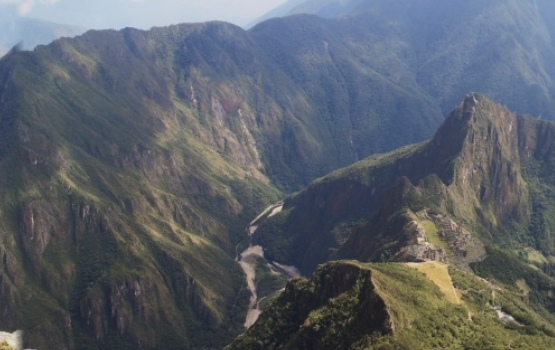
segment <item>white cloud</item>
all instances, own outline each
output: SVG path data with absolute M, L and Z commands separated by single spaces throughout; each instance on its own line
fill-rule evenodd
M 31 0 L 27 0 L 22 2 L 18 5 L 18 10 L 19 14 L 24 16 L 25 15 L 29 13 L 32 9 L 34 7 L 35 1 Z
M 0 4 L 12 4 L 16 6 L 20 15 L 25 15 L 29 13 L 34 7 L 36 3 L 47 5 L 53 5 L 59 1 L 60 0 L 0 0 Z
M 202 22 L 212 20 L 221 20 L 243 25 L 251 22 L 256 18 L 287 0 L 0 0 L 0 4 L 6 4 L 10 6 L 22 16 L 37 18 L 51 22 L 81 26 L 96 29 L 132 27 L 147 29 L 153 26 L 161 26 L 180 23 Z

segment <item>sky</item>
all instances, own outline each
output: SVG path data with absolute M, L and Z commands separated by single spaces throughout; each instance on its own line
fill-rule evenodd
M 287 0 L 0 0 L 0 4 L 10 4 L 22 16 L 42 19 L 56 23 L 74 25 L 91 29 L 100 29 L 132 27 L 148 29 L 154 26 L 164 26 L 172 24 L 202 22 L 213 20 L 221 20 L 244 26 L 285 2 Z

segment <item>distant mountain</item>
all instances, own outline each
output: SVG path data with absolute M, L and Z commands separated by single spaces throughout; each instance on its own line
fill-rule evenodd
M 291 12 L 294 8 L 303 3 L 306 0 L 289 0 L 272 10 L 265 14 L 248 25 L 249 28 L 259 23 L 272 18 L 279 17 L 286 15 Z
M 19 17 L 10 5 L 0 4 L 0 24 L 1 28 L 0 37 L 0 56 L 4 55 L 15 45 L 20 44 L 20 49 L 30 50 L 41 44 L 47 44 L 61 37 L 72 37 L 84 33 L 86 29 L 74 26 L 63 25 L 32 18 Z
M 486 91 L 514 109 L 552 118 L 552 24 L 545 1 L 472 2 L 454 12 L 437 2 L 422 0 L 416 8 L 408 1 L 355 10 L 337 18 L 301 15 L 265 21 L 248 30 L 218 22 L 144 30 L 92 31 L 73 39 L 64 38 L 30 52 L 13 52 L 0 59 L 0 279 L 0 330 L 25 329 L 27 346 L 55 348 L 222 348 L 241 332 L 249 297 L 236 255 L 248 245 L 244 229 L 261 210 L 290 192 L 300 190 L 315 178 L 369 156 L 429 139 L 458 99 L 469 91 Z M 442 141 L 443 149 L 424 143 L 366 161 L 348 170 L 354 180 L 339 179 L 341 172 L 320 180 L 286 201 L 285 210 L 261 227 L 254 238 L 264 245 L 269 258 L 298 265 L 306 275 L 331 257 L 388 260 L 418 260 L 423 256 L 452 261 L 462 269 L 481 269 L 483 275 L 496 273 L 492 266 L 508 263 L 529 271 L 508 253 L 536 258 L 537 267 L 549 272 L 552 247 L 549 163 L 551 124 L 518 117 L 478 95 L 471 96 L 435 139 Z M 457 148 L 471 149 L 466 131 L 470 128 L 490 143 L 476 142 L 484 156 L 495 160 L 495 166 L 474 159 L 459 168 Z M 452 234 L 452 240 L 434 247 L 418 244 L 422 225 Z M 466 105 L 493 115 L 510 115 L 501 132 L 495 119 L 483 117 L 475 125 L 462 117 Z M 517 144 L 533 150 L 530 163 L 523 163 L 524 151 L 505 139 L 510 124 L 511 132 L 527 130 Z M 523 246 L 523 250 L 505 249 L 499 242 Z M 470 190 L 457 176 L 466 172 Z M 541 293 L 533 296 L 551 303 L 551 297 Z M 270 234 L 291 227 L 283 236 Z M 452 179 L 460 187 L 448 187 Z
M 414 83 L 437 102 L 444 114 L 449 113 L 460 97 L 470 91 L 483 93 L 519 112 L 545 117 L 555 115 L 554 86 L 555 69 L 549 64 L 555 57 L 555 27 L 553 23 L 555 8 L 552 1 L 544 0 L 505 1 L 501 0 L 478 1 L 404 0 L 397 1 L 379 0 L 342 0 L 314 1 L 308 0 L 290 11 L 288 15 L 312 14 L 339 23 L 349 24 L 350 28 L 367 28 L 373 35 L 372 40 L 368 37 L 361 42 L 373 43 L 367 54 L 366 65 L 398 84 L 405 85 Z M 354 52 L 368 48 L 354 45 L 349 49 Z M 348 38 L 347 42 L 359 42 L 360 36 L 354 40 Z

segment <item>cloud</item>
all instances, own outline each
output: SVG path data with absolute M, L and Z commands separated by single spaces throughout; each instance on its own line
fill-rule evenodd
M 53 5 L 59 1 L 60 0 L 0 0 L 0 3 L 5 4 L 12 4 L 17 6 L 18 11 L 20 15 L 25 15 L 29 13 L 37 3 L 47 5 Z
M 0 4 L 5 4 L 20 16 L 32 17 L 52 22 L 81 26 L 95 29 L 133 27 L 147 29 L 153 26 L 161 26 L 180 23 L 200 22 L 214 20 L 222 20 L 245 26 L 261 15 L 287 0 L 0 0 Z

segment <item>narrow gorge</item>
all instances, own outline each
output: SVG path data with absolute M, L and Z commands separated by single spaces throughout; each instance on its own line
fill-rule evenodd
M 248 329 L 255 323 L 262 311 L 260 307 L 260 302 L 267 296 L 259 297 L 257 292 L 256 273 L 257 264 L 261 263 L 266 263 L 273 273 L 282 275 L 288 278 L 292 278 L 301 277 L 297 267 L 284 265 L 273 261 L 267 261 L 264 255 L 264 249 L 261 245 L 252 245 L 252 237 L 260 225 L 267 219 L 280 213 L 283 208 L 283 201 L 273 205 L 267 208 L 250 223 L 247 229 L 247 239 L 250 245 L 236 258 L 245 275 L 247 285 L 251 295 L 244 325 Z

